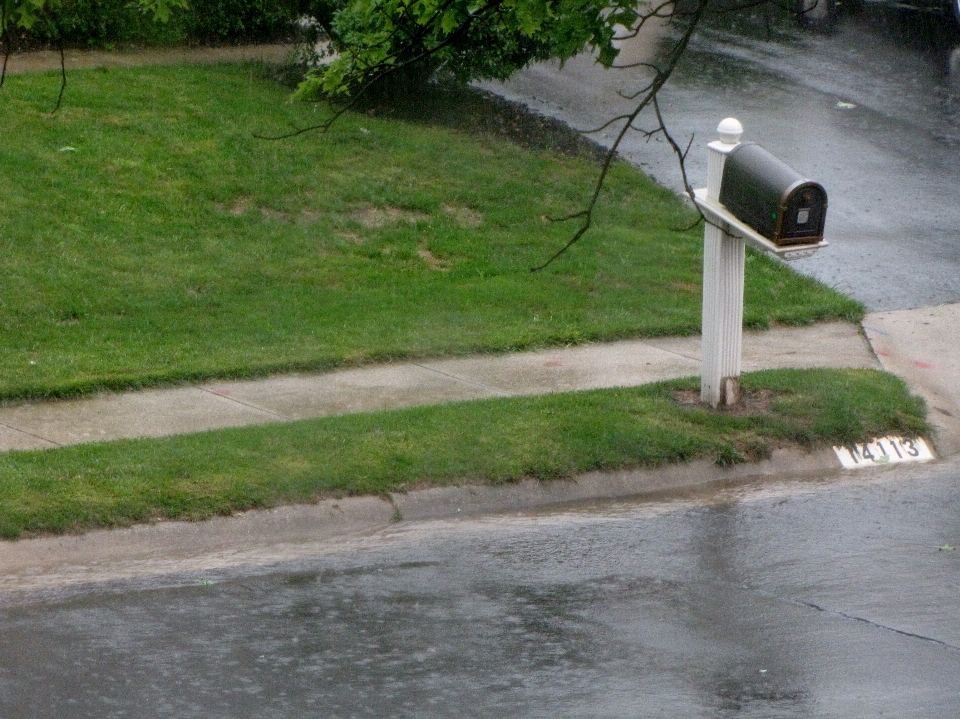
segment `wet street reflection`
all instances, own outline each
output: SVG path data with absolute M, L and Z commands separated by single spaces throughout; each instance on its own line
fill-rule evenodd
M 794 632 L 802 632 L 802 623 L 791 625 L 769 616 L 764 602 L 758 602 L 741 565 L 739 547 L 749 538 L 741 536 L 739 511 L 737 504 L 723 504 L 709 509 L 691 529 L 692 549 L 699 561 L 699 573 L 707 590 L 699 604 L 693 626 L 696 636 L 708 636 L 718 649 L 714 665 L 702 678 L 700 687 L 706 703 L 718 716 L 810 716 L 803 665 L 811 663 L 811 658 L 802 656 L 804 647 Z
M 946 75 L 951 84 L 955 87 L 960 88 L 960 47 L 955 47 L 948 52 L 946 66 Z

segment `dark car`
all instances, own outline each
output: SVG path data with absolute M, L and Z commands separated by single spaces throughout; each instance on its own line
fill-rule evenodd
M 960 27 L 960 0 L 847 0 L 846 5 L 864 7 L 868 6 L 890 8 L 898 8 L 939 13 Z M 803 25 L 812 29 L 829 29 L 836 21 L 840 8 L 840 2 L 836 0 L 798 0 L 797 8 L 800 21 Z

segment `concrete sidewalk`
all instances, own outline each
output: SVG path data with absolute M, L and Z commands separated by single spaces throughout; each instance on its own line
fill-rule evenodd
M 871 313 L 863 321 L 863 329 L 883 369 L 897 375 L 906 381 L 914 392 L 924 397 L 927 402 L 929 418 L 936 431 L 934 438 L 939 454 L 945 456 L 960 453 L 960 304 L 949 304 L 908 310 Z
M 636 385 L 700 373 L 700 339 L 695 337 L 609 343 L 500 356 L 487 356 L 385 365 L 323 374 L 279 376 L 257 381 L 213 382 L 197 386 L 103 395 L 78 400 L 34 402 L 0 408 L 0 450 L 43 448 L 132 437 L 152 437 L 227 427 L 484 398 L 540 394 L 573 390 Z M 847 324 L 825 324 L 810 327 L 747 333 L 744 340 L 744 371 L 784 367 L 880 367 L 858 326 Z
M 45 448 L 132 437 L 154 437 L 228 427 L 485 398 L 541 394 L 584 389 L 636 385 L 700 373 L 700 338 L 689 337 L 628 341 L 506 355 L 392 364 L 313 375 L 283 375 L 255 381 L 213 382 L 195 386 L 101 395 L 77 400 L 32 402 L 0 408 L 0 451 Z M 881 367 L 902 377 L 927 400 L 937 433 L 934 439 L 941 455 L 960 452 L 960 309 L 960 304 L 871 314 L 862 327 L 841 322 L 744 334 L 743 371 L 791 367 Z

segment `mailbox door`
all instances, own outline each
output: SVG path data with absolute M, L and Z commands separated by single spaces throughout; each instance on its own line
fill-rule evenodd
M 777 235 L 773 240 L 779 244 L 812 244 L 822 240 L 827 206 L 826 192 L 819 184 L 807 181 L 790 188 L 782 205 Z

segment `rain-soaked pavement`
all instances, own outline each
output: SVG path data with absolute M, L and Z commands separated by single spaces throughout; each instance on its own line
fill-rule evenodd
M 833 245 L 813 258 L 794 263 L 795 267 L 865 302 L 870 310 L 902 309 L 960 301 L 960 120 L 960 33 L 948 18 L 930 14 L 868 12 L 846 19 L 832 36 L 804 34 L 774 39 L 717 30 L 701 32 L 682 66 L 660 96 L 667 124 L 682 145 L 696 136 L 688 163 L 693 186 L 705 186 L 705 143 L 716 138 L 716 126 L 723 117 L 737 116 L 747 128 L 743 140 L 756 141 L 826 187 L 830 204 L 826 233 Z M 532 67 L 504 84 L 490 83 L 486 87 L 578 128 L 596 127 L 629 106 L 615 92 L 637 90 L 639 70 L 605 71 L 587 58 L 577 58 L 560 70 L 550 63 Z M 683 190 L 676 158 L 666 142 L 635 136 L 624 147 L 621 154 L 673 189 Z M 625 50 L 631 60 L 647 60 L 652 43 L 648 39 Z M 612 142 L 613 131 L 594 136 L 602 142 Z M 649 115 L 642 127 L 655 125 Z
M 606 504 L 531 515 L 396 525 L 390 531 L 327 542 L 311 556 L 237 568 L 181 573 L 120 583 L 0 597 L 0 717 L 230 717 L 547 717 L 608 718 L 685 717 L 956 719 L 960 707 L 960 550 L 960 459 L 932 467 L 878 470 L 827 481 L 770 484 L 651 502 Z

